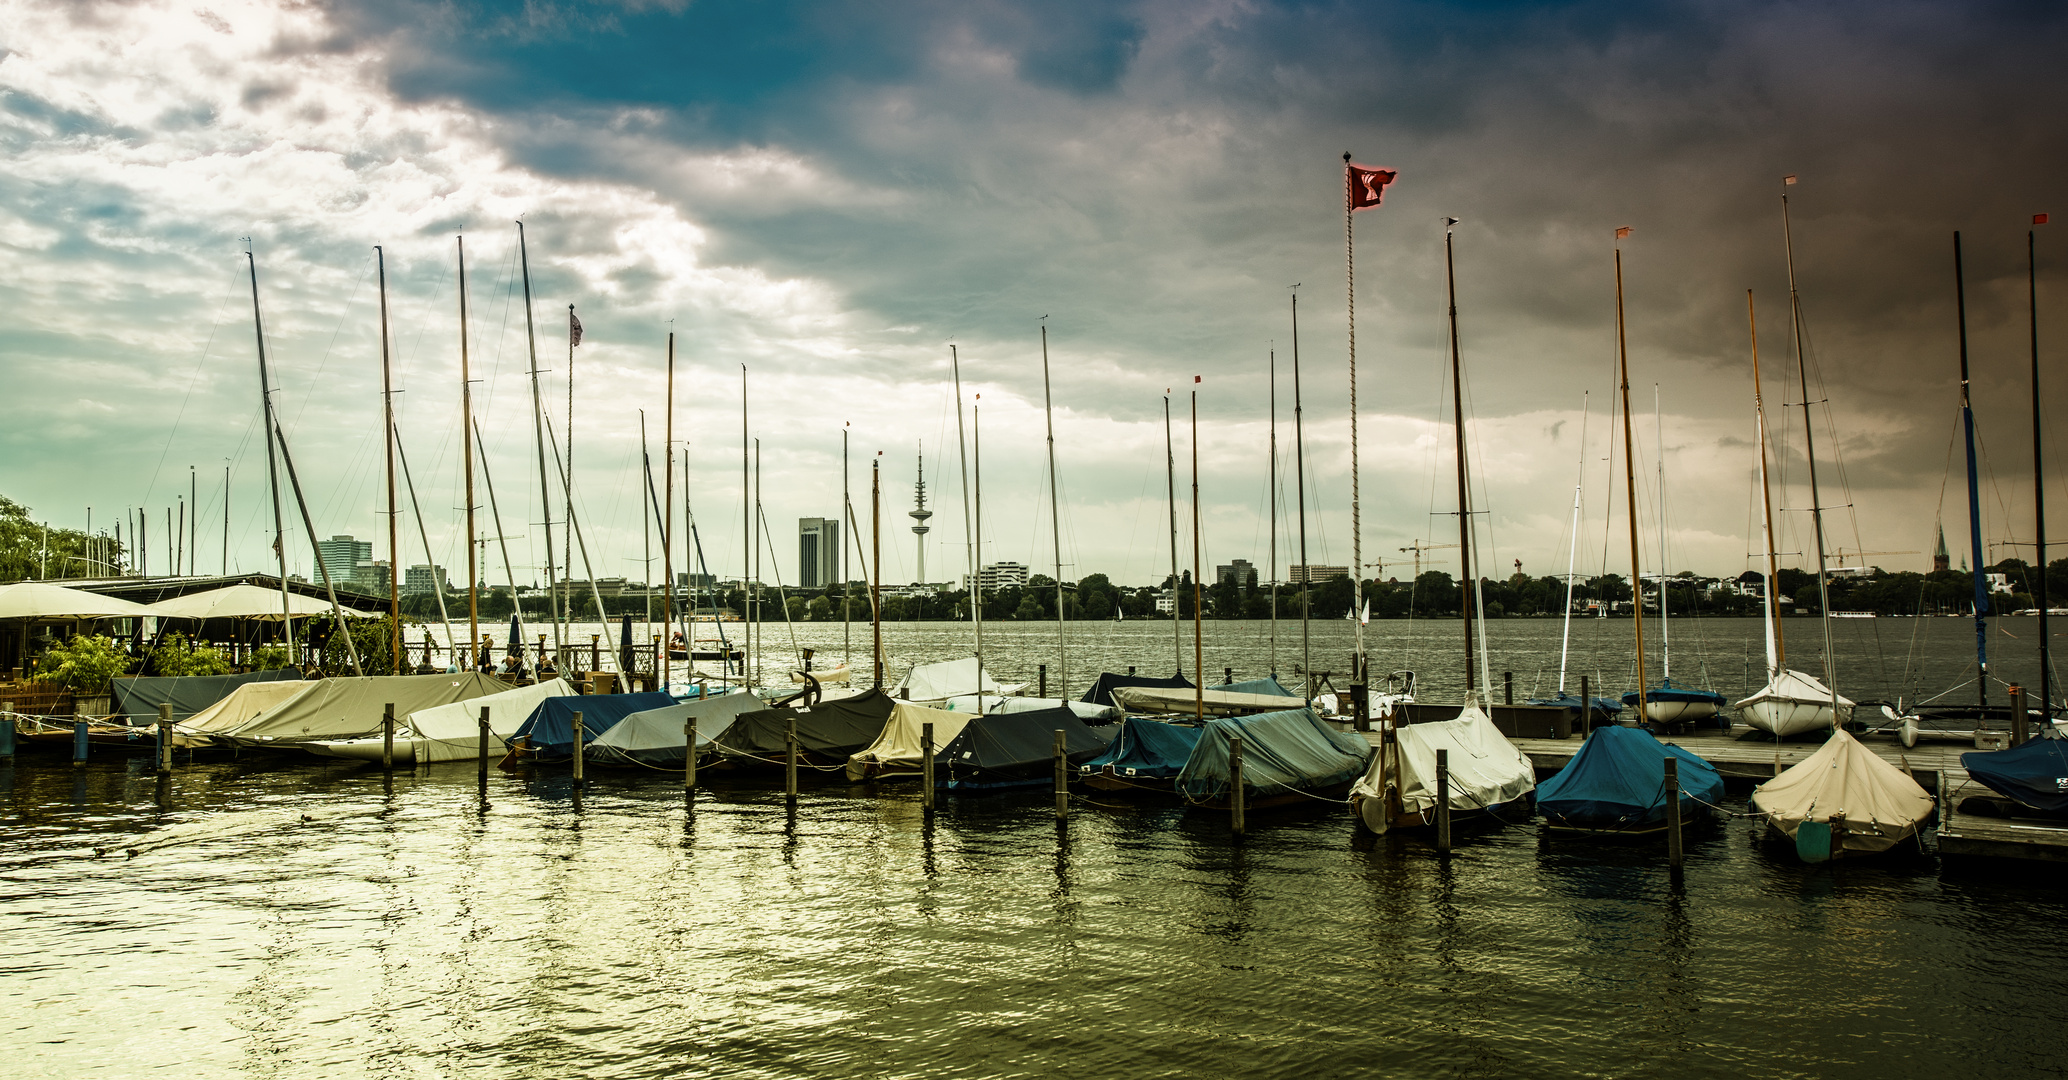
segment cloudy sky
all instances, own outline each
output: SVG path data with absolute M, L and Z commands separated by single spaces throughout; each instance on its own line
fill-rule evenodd
M 908 511 L 920 443 L 935 500 L 926 576 L 945 580 L 965 566 L 950 345 L 959 349 L 965 403 L 981 405 L 985 559 L 1050 564 L 1040 331 L 1047 324 L 1066 571 L 1147 584 L 1169 563 L 1162 395 L 1172 389 L 1181 500 L 1188 490 L 1194 375 L 1205 561 L 1266 560 L 1271 352 L 1277 351 L 1279 444 L 1292 461 L 1292 288 L 1297 283 L 1312 561 L 1351 560 L 1351 450 L 1341 154 L 1401 172 L 1383 207 L 1356 215 L 1357 378 L 1364 560 L 1385 576 L 1410 572 L 1402 546 L 1454 540 L 1442 219 L 1452 215 L 1468 429 L 1493 568 L 1563 571 L 1575 481 L 1586 471 L 1580 566 L 1627 568 L 1614 396 L 1614 228 L 1632 225 L 1623 253 L 1645 560 L 1653 563 L 1661 456 L 1671 564 L 1717 574 L 1746 568 L 1755 458 L 1745 291 L 1755 291 L 1782 507 L 1806 507 L 1779 198 L 1788 173 L 1818 451 L 1833 541 L 1890 568 L 1924 568 L 1940 516 L 1962 531 L 1951 232 L 1963 231 L 1989 540 L 2030 539 L 2032 491 L 2024 243 L 2032 213 L 2063 211 L 2066 13 L 2045 4 L 939 2 L 139 2 L 0 3 L 1 374 L 10 393 L 3 492 L 66 526 L 152 508 L 154 570 L 164 567 L 163 517 L 197 478 L 203 570 L 221 565 L 226 467 L 232 567 L 265 568 L 270 534 L 245 237 L 256 256 L 277 403 L 318 533 L 382 533 L 379 300 L 373 246 L 384 248 L 399 424 L 435 558 L 461 565 L 458 241 L 465 236 L 468 357 L 501 520 L 521 582 L 544 560 L 516 221 L 526 222 L 542 390 L 566 434 L 569 303 L 587 330 L 573 361 L 576 506 L 596 575 L 640 575 L 640 420 L 661 456 L 666 335 L 677 338 L 676 432 L 708 561 L 729 576 L 741 560 L 741 369 L 776 565 L 794 583 L 796 518 L 839 514 L 844 430 L 858 510 L 866 516 L 869 460 L 883 454 L 887 579 L 917 575 Z M 2064 400 L 2068 236 L 2039 228 L 2039 328 L 2054 407 Z M 1807 548 L 1803 514 L 1786 513 L 1783 550 Z M 404 563 L 424 560 L 414 517 L 404 513 Z M 295 525 L 292 562 L 307 573 L 307 539 Z

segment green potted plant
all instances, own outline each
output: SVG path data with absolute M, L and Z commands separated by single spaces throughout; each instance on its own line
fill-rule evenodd
M 232 666 L 222 651 L 209 644 L 192 645 L 184 634 L 172 633 L 166 635 L 150 653 L 157 674 L 170 677 L 230 674 Z
M 119 650 L 112 639 L 103 635 L 78 634 L 51 648 L 39 660 L 36 680 L 56 683 L 74 694 L 75 713 L 80 716 L 105 716 L 109 708 L 109 681 L 127 670 L 131 659 Z

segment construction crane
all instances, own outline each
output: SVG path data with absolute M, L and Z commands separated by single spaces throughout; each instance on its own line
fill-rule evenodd
M 1836 550 L 1836 556 L 1839 568 L 1843 568 L 1848 558 L 1860 560 L 1862 565 L 1865 565 L 1864 558 L 1872 556 L 1908 555 L 1922 553 L 1914 550 L 1906 551 L 1874 551 L 1848 550 L 1841 547 Z
M 1402 547 L 1397 550 L 1404 552 L 1411 552 L 1414 556 L 1414 575 L 1417 580 L 1421 572 L 1421 557 L 1424 552 L 1457 548 L 1458 544 L 1442 544 L 1424 543 L 1417 538 L 1410 546 Z

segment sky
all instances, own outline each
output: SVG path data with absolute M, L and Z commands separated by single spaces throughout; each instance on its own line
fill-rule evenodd
M 712 572 L 736 577 L 745 553 L 741 413 L 759 447 L 763 578 L 795 584 L 797 518 L 841 516 L 843 471 L 866 539 L 872 462 L 881 464 L 884 580 L 914 581 L 919 559 L 908 517 L 922 448 L 933 516 L 925 577 L 948 581 L 966 569 L 964 462 L 982 479 L 982 562 L 1012 560 L 1063 573 L 1150 585 L 1169 571 L 1172 486 L 1186 569 L 1196 508 L 1203 565 L 1270 562 L 1273 404 L 1280 471 L 1277 565 L 1298 561 L 1294 514 L 1304 482 L 1309 562 L 1352 562 L 1354 503 L 1367 575 L 1410 576 L 1416 547 L 1458 542 L 1444 253 L 1449 219 L 1467 442 L 1483 572 L 1629 572 L 1623 429 L 1615 413 L 1618 226 L 1642 565 L 1679 570 L 1734 575 L 1755 564 L 1756 443 L 1746 291 L 1756 306 L 1783 562 L 1812 563 L 1802 417 L 1810 414 L 1829 547 L 1890 569 L 1925 569 L 1939 522 L 1959 548 L 1965 520 L 1952 233 L 1961 231 L 1987 557 L 2029 556 L 2034 523 L 2026 231 L 2035 231 L 2043 407 L 2064 404 L 2068 236 L 2031 215 L 2066 212 L 2068 10 L 2039 3 L 1069 3 L 790 0 L 123 2 L 0 2 L 0 375 L 11 394 L 1 491 L 57 525 L 104 527 L 148 507 L 152 570 L 165 569 L 166 512 L 194 492 L 198 569 L 268 570 L 272 536 L 247 248 L 256 272 L 275 405 L 315 533 L 386 541 L 380 273 L 398 427 L 420 514 L 400 497 L 401 562 L 464 567 L 461 340 L 484 446 L 476 499 L 484 581 L 539 581 L 545 554 L 530 366 L 573 471 L 580 577 L 661 574 L 642 516 L 641 446 L 664 471 L 668 334 L 675 337 L 674 466 Z M 1399 172 L 1382 205 L 1354 215 L 1355 293 L 1346 277 L 1343 153 Z M 1781 210 L 1786 190 L 1806 351 L 1797 374 Z M 310 544 L 283 476 L 290 570 L 311 573 Z M 1353 479 L 1349 301 L 1355 300 L 1357 467 Z M 515 223 L 523 220 L 532 299 L 529 339 Z M 2068 472 L 2057 437 L 2046 452 L 2056 507 Z M 1432 547 L 1420 565 L 1456 573 L 1458 550 Z M 1048 517 L 1050 415 L 1060 529 Z M 1165 470 L 1165 393 L 1177 476 Z M 586 332 L 569 357 L 568 305 Z

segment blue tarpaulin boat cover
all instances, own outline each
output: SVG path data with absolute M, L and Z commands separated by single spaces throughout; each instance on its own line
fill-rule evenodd
M 951 790 L 984 790 L 1052 784 L 1054 772 L 1054 733 L 1064 732 L 1066 761 L 1080 763 L 1104 751 L 1107 743 L 1067 707 L 1060 706 L 1051 709 L 1014 713 L 994 713 L 971 719 L 936 756 L 936 785 Z
M 1168 778 L 1177 776 L 1191 756 L 1200 739 L 1202 729 L 1196 726 L 1178 725 L 1145 718 L 1129 718 L 1124 720 L 1105 751 L 1084 762 L 1080 772 L 1099 773 L 1109 764 L 1118 777 Z
M 1239 681 L 1211 687 L 1212 690 L 1283 697 L 1298 699 L 1299 696 L 1283 686 L 1273 675 L 1260 678 Z
M 1636 827 L 1665 819 L 1664 761 L 1669 754 L 1677 759 L 1682 804 L 1687 810 L 1699 809 L 1689 797 L 1715 806 L 1723 798 L 1724 784 L 1716 768 L 1686 749 L 1661 742 L 1646 729 L 1608 725 L 1590 733 L 1577 754 L 1553 777 L 1537 787 L 1537 805 L 1548 817 L 1570 824 L 1592 828 Z
M 1261 795 L 1281 794 L 1288 789 L 1303 791 L 1317 790 L 1352 781 L 1363 772 L 1373 749 L 1361 736 L 1336 731 L 1324 724 L 1311 708 L 1299 708 L 1238 717 L 1213 717 L 1206 719 L 1199 740 L 1175 782 L 1178 792 L 1190 799 L 1201 800 L 1226 796 L 1230 789 L 1229 737 L 1240 736 L 1243 744 L 1244 787 Z
M 574 695 L 548 698 L 537 706 L 508 741 L 514 743 L 523 739 L 543 760 L 564 759 L 572 756 L 573 744 L 572 718 L 575 712 L 583 713 L 584 739 L 594 739 L 628 715 L 677 704 L 672 695 L 662 692 L 628 694 Z
M 2002 795 L 2024 805 L 2047 811 L 2068 811 L 2068 740 L 2043 736 L 2013 748 L 1988 752 L 1974 751 L 1961 754 L 1961 763 L 1970 776 Z
M 1191 689 L 1195 685 L 1180 674 L 1169 678 L 1117 674 L 1109 672 L 1101 674 L 1080 700 L 1101 705 L 1117 706 L 1111 695 L 1112 690 L 1118 687 L 1147 687 L 1181 689 Z
M 1670 678 L 1665 678 L 1657 685 L 1646 688 L 1646 698 L 1652 702 L 1709 704 L 1721 709 L 1726 703 L 1724 696 L 1716 692 L 1675 686 Z M 1622 694 L 1622 701 L 1627 706 L 1634 707 L 1638 704 L 1636 691 Z

